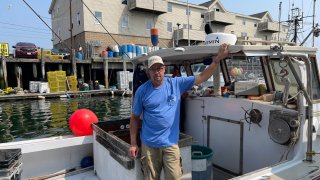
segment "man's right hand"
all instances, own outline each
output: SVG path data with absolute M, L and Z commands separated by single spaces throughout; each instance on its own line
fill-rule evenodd
M 131 145 L 129 149 L 129 156 L 133 158 L 136 158 L 138 154 L 139 149 L 137 145 Z

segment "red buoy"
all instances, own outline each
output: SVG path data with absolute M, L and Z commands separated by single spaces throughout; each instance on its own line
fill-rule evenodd
M 85 109 L 77 109 L 70 117 L 69 126 L 71 130 L 75 135 L 80 136 L 92 135 L 93 134 L 93 130 L 91 125 L 92 123 L 96 123 L 98 122 L 98 118 L 97 117 L 91 110 Z

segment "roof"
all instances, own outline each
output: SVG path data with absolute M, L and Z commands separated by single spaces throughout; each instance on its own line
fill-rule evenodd
M 217 54 L 219 50 L 219 46 L 187 46 L 183 47 L 171 48 L 165 49 L 161 49 L 157 51 L 151 52 L 145 55 L 139 56 L 132 59 L 133 64 L 146 63 L 148 58 L 154 55 L 158 55 L 158 56 L 162 57 L 165 64 L 172 62 L 178 63 L 182 63 L 186 61 L 199 62 L 203 60 L 211 57 Z M 277 51 L 270 49 L 270 45 L 230 45 L 229 50 L 230 54 L 244 54 L 247 56 L 277 56 Z M 306 55 L 307 54 L 316 54 L 317 48 L 312 47 L 292 46 L 283 46 L 283 50 L 285 53 L 298 54 Z
M 261 19 L 262 18 L 269 12 L 267 11 L 266 11 L 259 13 L 250 15 L 248 16 L 259 18 Z
M 204 6 L 208 8 L 209 8 L 211 4 L 215 2 L 217 0 L 211 0 L 204 3 L 198 5 L 200 6 Z

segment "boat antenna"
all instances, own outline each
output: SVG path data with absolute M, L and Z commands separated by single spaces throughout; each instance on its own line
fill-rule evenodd
M 52 33 L 54 33 L 55 36 L 59 38 L 59 42 L 71 52 L 71 48 L 65 43 L 64 42 L 56 32 L 48 25 L 36 11 L 24 0 L 22 0 L 33 12 L 36 16 L 38 16 L 41 21 L 50 29 Z
M 281 19 L 281 12 L 282 0 L 279 4 L 279 17 L 278 21 L 279 23 L 278 32 L 279 30 L 278 35 L 278 41 L 280 41 L 280 33 Z
M 107 33 L 118 46 L 120 48 L 121 48 L 123 53 L 130 59 L 129 55 L 125 52 L 122 46 L 120 46 L 120 44 L 118 42 L 110 33 L 102 23 L 94 14 L 89 7 L 85 4 L 83 0 L 81 0 L 82 3 L 85 7 L 86 5 L 86 7 L 93 16 L 99 23 Z
M 315 8 L 316 0 L 314 0 L 313 7 L 313 20 L 312 25 L 313 31 L 315 31 L 315 27 L 316 29 L 315 24 Z M 314 47 L 315 34 L 313 32 L 314 35 L 312 37 L 312 47 Z

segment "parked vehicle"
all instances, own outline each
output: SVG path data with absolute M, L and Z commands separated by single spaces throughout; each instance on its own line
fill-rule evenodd
M 70 53 L 66 51 L 68 50 L 64 49 L 53 48 L 52 50 L 51 48 L 51 54 L 54 55 L 62 55 L 63 57 L 63 59 L 68 59 L 70 57 Z
M 14 55 L 15 58 L 34 58 L 36 59 L 38 55 L 37 49 L 38 49 L 36 45 L 34 43 L 24 42 L 19 42 L 14 46 L 11 47 L 15 48 Z

